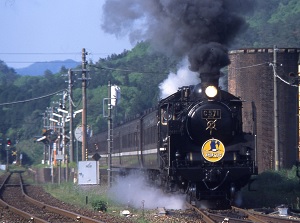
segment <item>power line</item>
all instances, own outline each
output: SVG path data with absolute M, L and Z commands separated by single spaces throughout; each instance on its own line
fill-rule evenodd
M 52 96 L 59 93 L 63 91 L 66 91 L 64 90 L 66 89 L 62 90 L 46 95 L 30 99 L 19 101 L 5 103 L 1 103 L 0 106 L 11 105 L 16 104 L 29 102 L 41 99 Z
M 277 74 L 276 70 L 275 72 L 274 64 L 269 62 L 264 62 L 264 63 L 250 65 L 248 66 L 236 68 L 236 67 L 231 68 L 237 70 L 241 69 L 245 69 L 254 67 L 258 66 L 267 65 L 272 66 L 273 72 L 276 77 L 284 83 L 293 87 L 298 87 L 298 85 L 294 85 L 285 80 Z
M 144 71 L 140 71 L 127 69 L 115 68 L 111 68 L 102 66 L 90 65 L 89 63 L 89 67 L 94 67 L 99 69 L 108 70 L 116 71 L 131 72 L 135 72 L 145 74 L 169 74 L 169 71 L 168 73 L 166 72 L 160 72 Z
M 57 63 L 61 63 L 63 62 L 64 64 L 67 63 L 74 63 L 74 61 L 67 62 L 63 61 L 46 61 L 41 62 L 33 61 L 5 61 L 5 63 L 50 63 L 48 64 Z M 75 61 L 76 62 L 80 63 L 81 62 Z
M 21 56 L 28 55 L 26 56 L 35 55 L 43 55 L 41 56 L 48 55 L 71 55 L 76 56 L 74 55 L 80 56 L 81 54 L 81 52 L 0 52 L 0 56 L 2 55 L 13 56 L 11 55 L 17 56 Z M 86 55 L 109 55 L 112 53 L 104 52 L 97 52 L 93 53 L 89 53 Z M 23 61 L 19 62 L 22 63 L 26 63 Z
M 268 62 L 264 62 L 264 63 L 249 65 L 250 66 L 241 67 L 235 68 L 237 67 L 232 67 L 232 69 L 237 69 L 235 70 L 244 69 L 255 67 L 258 66 L 267 65 L 270 63 Z
M 1 52 L 0 55 L 80 55 L 80 52 L 68 52 L 64 53 L 54 52 L 47 52 L 49 53 L 43 52 L 23 52 L 25 53 L 19 52 Z M 114 53 L 102 52 L 98 52 L 94 53 L 89 53 L 86 55 L 111 55 Z
M 79 54 L 79 52 L 71 52 L 65 53 L 51 52 L 53 53 L 49 52 L 51 53 L 35 52 L 29 52 L 31 53 L 27 52 L 24 53 L 18 52 L 19 53 L 15 52 L 4 52 L 0 53 L 0 55 L 70 55 Z
M 64 53 L 52 52 L 48 53 L 42 52 L 23 52 L 25 53 L 19 52 L 1 52 L 0 55 L 1 58 L 1 55 L 12 56 L 17 56 L 15 57 L 22 56 L 26 56 L 24 55 L 30 56 L 30 55 L 34 56 L 38 55 L 42 56 L 49 55 L 65 55 L 80 56 L 80 52 L 68 52 Z M 38 61 L 33 61 L 15 60 L 4 60 L 0 58 L 0 61 L 2 61 L 6 63 L 17 64 L 23 64 L 42 63 L 47 63 L 52 64 L 57 63 L 61 63 L 61 61 Z M 88 53 L 87 55 L 95 56 L 98 55 L 107 56 L 111 55 L 111 53 L 101 52 L 97 52 L 95 53 Z M 74 63 L 70 61 L 71 62 L 63 62 L 66 63 Z M 71 59 L 70 57 L 69 59 Z M 78 62 L 77 60 L 76 62 Z

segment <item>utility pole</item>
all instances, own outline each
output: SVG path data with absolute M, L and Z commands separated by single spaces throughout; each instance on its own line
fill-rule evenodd
M 69 154 L 70 162 L 73 162 L 74 160 L 74 139 L 73 122 L 73 108 L 72 99 L 73 95 L 72 91 L 73 83 L 73 73 L 71 69 L 69 69 L 68 72 L 68 87 L 69 95 L 68 93 L 69 99 L 69 112 L 70 116 L 69 131 L 69 135 L 70 139 L 69 144 Z
M 63 108 L 62 115 L 62 139 L 63 153 L 64 159 L 66 166 L 65 177 L 67 183 L 68 181 L 68 155 L 66 142 L 67 138 L 66 131 L 66 113 L 68 113 L 69 112 L 65 110 L 66 108 L 66 101 L 68 97 L 68 93 L 64 91 L 63 93 L 63 97 L 62 110 Z
M 61 138 L 62 148 L 62 153 L 64 157 L 65 160 L 66 153 L 67 155 L 66 148 L 66 116 L 65 112 L 62 112 L 62 110 L 65 111 L 66 107 L 65 105 L 67 93 L 66 91 L 63 91 L 62 101 L 61 108 L 62 109 L 61 112 L 61 124 L 62 128 L 61 133 L 62 140 Z
M 298 106 L 297 111 L 298 109 L 297 113 L 298 112 L 297 116 L 298 126 L 298 147 L 297 160 L 300 161 L 300 137 L 299 139 L 300 135 L 300 54 L 298 54 L 298 72 L 297 76 L 298 80 L 298 93 L 297 97 L 298 101 Z
M 111 158 L 112 148 L 113 141 L 112 124 L 112 113 L 111 96 L 111 84 L 109 80 L 108 85 L 108 141 L 107 139 L 108 143 L 108 187 L 111 187 L 112 169 L 111 171 L 112 156 Z
M 274 45 L 273 60 L 273 69 L 274 75 L 273 79 L 274 89 L 274 127 L 274 151 L 275 167 L 275 171 L 278 171 L 279 169 L 279 160 L 278 137 L 278 106 L 277 101 L 278 97 L 277 88 L 277 53 L 278 49 L 276 45 Z
M 6 148 L 6 170 L 8 173 L 9 169 L 9 153 L 11 144 L 11 140 L 8 138 L 7 137 L 5 146 Z
M 44 144 L 44 165 L 46 165 L 46 163 L 47 155 L 46 157 L 47 151 L 47 146 L 48 145 Z M 46 127 L 47 123 L 46 125 L 47 116 L 46 118 L 46 113 L 47 112 L 43 113 L 43 128 L 46 129 L 47 129 Z M 50 157 L 49 159 L 50 155 L 49 153 L 48 155 L 48 159 L 50 163 Z
M 87 153 L 86 155 L 87 147 L 87 107 L 86 88 L 87 77 L 86 64 L 86 51 L 84 47 L 82 50 L 82 101 L 83 105 L 82 118 L 82 161 L 85 161 L 86 159 Z
M 49 146 L 49 161 L 51 168 L 51 179 L 52 185 L 54 182 L 54 165 L 55 159 L 56 147 L 55 145 L 55 151 L 54 148 L 55 143 L 54 142 L 50 142 L 48 148 Z M 55 129 L 53 124 L 54 123 L 50 121 L 50 118 L 53 118 L 53 107 L 48 107 L 47 109 L 48 117 L 48 128 L 53 130 Z

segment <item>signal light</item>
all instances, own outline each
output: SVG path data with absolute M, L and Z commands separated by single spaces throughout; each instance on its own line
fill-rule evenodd
M 7 140 L 7 146 L 11 146 L 11 141 L 8 137 Z

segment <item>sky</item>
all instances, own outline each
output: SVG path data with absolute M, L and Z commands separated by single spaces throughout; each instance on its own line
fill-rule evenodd
M 117 54 L 122 53 L 124 49 L 129 50 L 133 48 L 127 37 L 122 37 L 118 38 L 113 35 L 105 33 L 101 28 L 102 14 L 102 6 L 106 0 L 7 0 L 0 0 L 0 25 L 1 29 L 0 44 L 0 60 L 4 61 L 9 67 L 16 68 L 26 67 L 35 62 L 43 62 L 47 61 L 71 59 L 81 62 L 82 47 L 89 53 L 86 58 L 95 62 L 114 53 Z

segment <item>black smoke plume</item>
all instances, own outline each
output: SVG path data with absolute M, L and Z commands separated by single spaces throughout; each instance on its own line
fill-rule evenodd
M 150 42 L 154 48 L 170 56 L 175 56 L 181 58 L 188 56 L 190 63 L 190 70 L 195 71 L 206 72 L 222 68 L 230 63 L 227 52 L 227 48 L 238 34 L 246 29 L 247 25 L 242 16 L 254 9 L 255 0 L 107 0 L 103 7 L 104 14 L 102 27 L 104 31 L 118 36 L 129 35 L 130 40 L 134 43 L 141 40 L 146 40 Z

